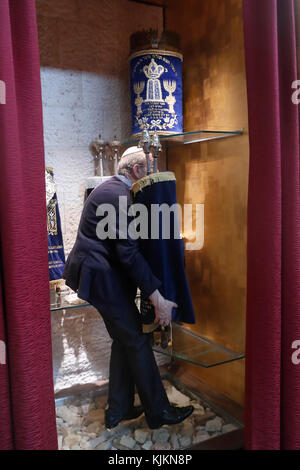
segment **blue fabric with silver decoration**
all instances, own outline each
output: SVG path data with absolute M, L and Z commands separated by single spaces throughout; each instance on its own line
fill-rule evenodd
M 130 83 L 131 89 L 132 123 L 132 134 L 135 135 L 146 129 L 150 132 L 156 130 L 159 135 L 183 133 L 182 101 L 182 55 L 178 52 L 159 50 L 145 50 L 134 53 L 131 57 L 130 63 L 131 77 Z

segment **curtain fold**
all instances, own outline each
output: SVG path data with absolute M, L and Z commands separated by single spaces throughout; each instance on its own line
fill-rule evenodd
M 12 423 L 10 393 L 8 368 L 7 364 L 6 335 L 4 319 L 4 308 L 3 310 L 4 301 L 2 293 L 2 276 L 0 271 L 0 405 L 0 450 L 9 450 L 13 448 Z
M 298 0 L 244 0 L 244 20 L 249 119 L 250 162 L 248 208 L 248 243 L 246 352 L 245 439 L 247 449 L 300 449 L 300 366 L 292 362 L 293 342 L 300 339 L 300 219 L 299 156 L 299 109 L 292 101 L 292 84 L 297 78 L 296 24 L 300 22 L 295 13 Z
M 48 270 L 44 156 L 39 56 L 35 6 L 35 0 L 0 0 L 0 80 L 5 83 L 6 95 L 4 104 L 0 104 L 0 219 L 2 290 L 0 301 L 0 344 L 5 345 L 6 361 L 0 364 L 0 395 L 1 399 L 0 414 L 0 449 L 57 449 L 52 362 L 51 330 L 49 304 L 49 277 Z

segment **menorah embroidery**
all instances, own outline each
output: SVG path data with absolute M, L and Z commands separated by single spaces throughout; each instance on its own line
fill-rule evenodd
M 142 104 L 144 100 L 143 99 L 140 95 L 143 91 L 144 90 L 145 82 L 139 82 L 134 84 L 134 91 L 137 96 L 135 100 L 135 104 L 137 107 L 137 115 L 140 116 L 138 115 L 142 114 Z
M 169 107 L 169 113 L 171 114 L 175 114 L 174 106 L 176 102 L 176 98 L 171 94 L 174 93 L 176 89 L 176 83 L 177 82 L 173 81 L 164 80 L 163 83 L 164 88 L 169 94 L 166 98 L 165 100 Z

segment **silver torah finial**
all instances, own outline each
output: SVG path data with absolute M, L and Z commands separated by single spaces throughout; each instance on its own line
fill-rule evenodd
M 95 168 L 95 176 L 99 176 L 103 177 L 104 176 L 103 167 L 103 152 L 105 144 L 104 140 L 101 139 L 101 134 L 99 134 L 99 137 L 92 142 L 89 146 L 89 149 L 93 156 L 96 163 Z
M 114 136 L 114 140 L 111 142 L 111 146 L 114 152 L 113 160 L 114 162 L 114 172 L 115 176 L 117 174 L 118 160 L 118 150 L 120 146 L 120 141 L 118 141 L 116 136 Z
M 160 151 L 161 153 L 162 147 L 157 133 L 155 132 L 152 137 L 152 145 L 154 149 L 154 173 L 157 173 L 158 171 L 158 156 Z
M 151 172 L 151 167 L 149 154 L 150 152 L 151 142 L 151 138 L 149 133 L 145 128 L 142 132 L 142 135 L 140 140 L 138 144 L 138 147 L 143 148 L 144 151 L 146 155 L 147 165 L 147 174 L 148 176 Z

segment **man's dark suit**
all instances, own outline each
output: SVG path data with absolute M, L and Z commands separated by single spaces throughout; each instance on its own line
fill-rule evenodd
M 140 314 L 135 303 L 136 290 L 138 286 L 146 298 L 162 284 L 154 275 L 140 252 L 138 242 L 129 238 L 125 239 L 119 239 L 119 196 L 125 196 L 128 208 L 131 202 L 130 188 L 116 176 L 96 188 L 89 196 L 84 207 L 79 226 L 76 242 L 67 260 L 63 276 L 66 280 L 66 284 L 79 294 L 78 296 L 96 307 L 102 316 L 109 334 L 113 340 L 111 352 L 110 366 L 108 403 L 110 412 L 117 416 L 123 416 L 132 409 L 134 398 L 134 386 L 136 385 L 146 417 L 159 414 L 162 409 L 169 407 L 169 402 L 161 380 L 155 358 L 147 336 L 142 333 L 142 326 L 140 320 Z M 116 239 L 99 240 L 95 228 L 102 217 L 95 215 L 99 204 L 112 204 L 116 209 Z M 125 222 L 131 222 L 128 217 Z

